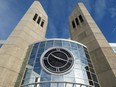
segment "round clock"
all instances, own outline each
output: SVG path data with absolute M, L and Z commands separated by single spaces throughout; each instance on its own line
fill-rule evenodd
M 74 62 L 74 58 L 70 52 L 71 51 L 66 50 L 68 49 L 62 48 L 51 48 L 49 49 L 42 54 L 41 59 L 41 65 L 45 71 L 49 72 L 47 73 L 58 74 L 63 74 L 67 73 L 73 68 Z

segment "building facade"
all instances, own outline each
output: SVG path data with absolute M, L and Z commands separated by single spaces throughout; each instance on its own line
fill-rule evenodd
M 23 76 L 22 85 L 25 85 L 22 87 L 27 87 L 25 86 L 32 87 L 80 87 L 82 84 L 82 87 L 100 87 L 98 82 L 96 74 L 92 63 L 87 50 L 87 47 L 82 44 L 75 41 L 64 39 L 47 39 L 47 40 L 34 43 L 31 51 L 30 54 L 27 66 L 26 65 L 25 75 Z M 43 82 L 43 84 L 40 84 L 40 82 Z M 50 83 L 45 83 L 45 82 L 49 82 Z M 35 84 L 29 84 L 31 83 L 33 83 Z M 36 84 L 34 83 L 38 83 L 39 84 Z M 54 82 L 56 83 L 51 83 Z M 74 84 L 77 83 L 79 84 Z M 63 83 L 60 83 L 61 82 Z
M 73 11 L 70 16 L 69 19 L 70 32 L 71 38 L 72 40 L 77 41 L 87 46 L 88 48 L 88 50 L 94 66 L 95 66 L 96 74 L 97 72 L 98 77 L 101 87 L 115 87 L 116 85 L 116 56 L 112 50 L 111 46 L 109 44 L 105 38 L 95 22 L 83 4 L 84 3 L 78 3 L 78 4 Z
M 115 77 L 116 72 L 115 68 L 116 66 L 115 61 L 116 63 L 116 57 L 112 52 L 112 50 L 105 38 L 95 23 L 86 9 L 82 3 L 79 3 L 72 13 L 69 18 L 70 31 L 71 35 L 71 40 L 67 39 L 47 39 L 45 38 L 47 23 L 48 25 L 48 17 L 40 3 L 36 0 L 34 2 L 17 25 L 0 50 L 0 87 L 21 87 L 19 86 L 26 87 L 115 87 L 116 85 L 116 75 Z M 97 78 L 98 75 L 98 80 Z
M 30 49 L 30 44 L 32 44 L 36 41 L 43 40 L 45 39 L 45 35 L 47 24 L 48 18 L 40 3 L 38 1 L 34 1 L 34 2 L 17 25 L 8 38 L 5 42 L 1 49 L 0 50 L 0 87 L 19 87 L 24 70 L 26 65 L 26 61 L 28 56 L 29 50 L 27 49 Z

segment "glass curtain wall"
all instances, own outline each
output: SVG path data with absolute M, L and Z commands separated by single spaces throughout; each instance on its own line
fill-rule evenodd
M 47 81 L 52 82 L 68 82 L 79 83 L 88 85 L 92 85 L 96 87 L 100 87 L 98 83 L 97 77 L 95 73 L 93 65 L 88 53 L 86 46 L 83 45 L 77 42 L 71 40 L 61 39 L 48 39 L 48 40 L 35 43 L 33 45 L 32 51 L 31 51 L 27 66 L 25 72 L 24 77 L 22 83 L 23 84 L 28 84 L 30 83 Z M 59 47 L 64 48 L 70 51 L 75 59 L 74 64 L 74 65 L 73 69 L 69 72 L 65 74 L 59 75 L 57 75 L 51 74 L 45 71 L 42 67 L 40 63 L 40 60 L 41 56 L 45 50 L 49 49 L 53 47 Z M 55 83 L 53 84 L 51 84 L 47 83 L 49 84 L 44 84 L 44 86 L 43 87 L 57 87 Z M 42 84 L 40 85 L 34 84 L 36 85 L 26 86 L 29 87 L 42 87 Z M 63 84 L 59 84 L 59 87 L 64 87 L 66 86 L 62 83 Z M 71 84 L 68 84 L 67 87 L 72 87 L 72 85 Z M 77 87 L 78 86 L 75 86 L 73 85 L 75 87 Z M 85 87 L 84 85 L 83 87 Z

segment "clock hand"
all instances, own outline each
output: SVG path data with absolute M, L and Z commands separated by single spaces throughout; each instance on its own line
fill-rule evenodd
M 69 62 L 69 61 L 56 56 L 54 54 L 50 54 L 55 58 L 61 60 L 68 62 Z

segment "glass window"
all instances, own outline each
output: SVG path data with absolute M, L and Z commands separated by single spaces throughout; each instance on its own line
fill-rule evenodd
M 80 22 L 84 22 L 84 21 L 81 15 L 79 15 Z
M 63 81 L 64 80 L 62 75 L 51 75 L 51 81 Z
M 95 85 L 95 87 L 100 87 L 98 83 L 94 83 Z
M 93 85 L 93 81 L 89 81 L 90 85 Z
M 38 53 L 38 54 L 42 54 L 44 52 L 44 48 L 43 47 L 39 48 Z
M 92 78 L 90 72 L 87 71 L 87 73 L 88 79 L 92 80 Z
M 84 68 L 88 71 L 89 71 L 89 67 L 87 66 Z
M 40 76 L 41 70 L 41 68 L 39 66 L 38 68 L 34 68 L 34 72 L 38 73 Z
M 90 63 L 88 63 L 89 67 L 93 68 L 93 65 Z
M 51 75 L 42 69 L 41 76 L 42 77 L 47 77 L 48 81 L 52 80 L 51 79 Z
M 34 68 L 37 67 L 41 67 L 40 62 L 36 62 L 34 66 Z
M 47 49 L 51 47 L 53 47 L 53 40 L 49 40 L 51 41 L 47 41 L 46 44 L 46 49 Z
M 30 59 L 34 59 L 36 55 L 35 54 L 31 54 L 30 57 Z
M 34 65 L 34 63 L 35 59 L 33 58 L 34 59 L 29 59 L 28 64 L 32 66 Z
M 38 48 L 39 43 L 35 43 L 33 47 L 34 48 Z
M 89 59 L 86 60 L 90 63 L 91 63 L 91 60 Z
M 38 14 L 36 13 L 33 18 L 34 21 L 36 21 Z
M 92 74 L 93 81 L 98 82 L 97 78 L 95 74 Z
M 78 69 L 76 69 L 74 70 L 75 74 L 75 79 L 76 77 L 79 78 L 83 78 L 83 71 Z
M 70 42 L 66 41 L 63 41 L 63 47 L 65 47 L 69 49 L 70 51 Z
M 90 70 L 92 73 L 96 73 L 95 72 L 93 68 L 90 68 Z
M 85 84 L 85 81 L 82 79 L 76 78 L 76 83 L 80 83 Z M 76 87 L 80 87 L 78 84 Z M 82 87 L 83 87 L 83 86 L 82 85 Z
M 54 46 L 57 46 L 62 47 L 62 41 L 60 40 L 54 40 Z
M 75 43 L 71 43 L 71 49 L 73 50 L 77 50 L 77 44 Z
M 42 28 L 44 26 L 44 22 L 46 21 L 42 20 L 41 25 Z
M 79 23 L 78 18 L 75 18 L 76 24 L 79 25 Z
M 76 26 L 75 27 L 75 23 L 76 22 L 72 21 L 72 25 L 74 29 Z
M 40 24 L 41 19 L 40 15 L 37 21 L 38 24 Z
M 88 64 L 87 60 L 82 57 L 81 58 L 81 62 L 82 64 L 87 65 Z
M 39 47 L 44 47 L 45 45 L 45 41 L 41 42 Z
M 85 53 L 87 54 L 85 54 L 88 59 L 90 59 L 89 54 Z
M 40 58 L 42 54 L 40 53 L 38 53 L 37 56 L 37 58 L 41 59 Z
M 22 86 L 24 84 L 24 80 L 26 76 L 27 71 L 27 67 L 26 69 L 23 77 L 22 84 L 21 82 Z
M 36 54 L 37 48 L 38 47 L 34 47 L 32 50 L 31 55 L 34 54 Z
M 69 77 L 64 77 L 64 81 L 67 82 L 67 81 L 70 82 L 75 82 L 75 78 Z M 69 87 L 73 87 L 71 86 L 66 86 Z
M 82 69 L 81 64 L 79 63 L 75 63 L 75 69 Z

